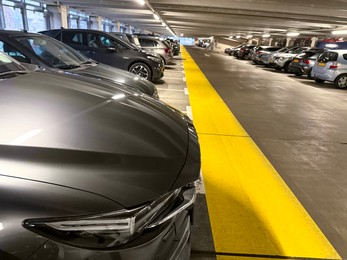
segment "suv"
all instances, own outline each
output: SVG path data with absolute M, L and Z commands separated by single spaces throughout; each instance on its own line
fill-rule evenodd
M 63 43 L 45 35 L 34 33 L 30 33 L 19 31 L 14 31 L 0 30 L 0 50 L 20 62 L 29 63 L 39 66 L 43 70 L 59 72 L 64 71 L 69 73 L 111 82 L 116 83 L 124 87 L 147 94 L 153 97 L 158 98 L 157 90 L 154 84 L 149 81 L 123 70 L 102 64 L 89 59 L 77 51 Z
M 316 63 L 312 70 L 311 75 L 317 83 L 323 83 L 324 81 L 328 81 L 333 82 L 336 88 L 347 88 L 347 50 L 335 50 L 333 51 L 326 51 L 321 54 L 318 58 Z
M 173 58 L 173 55 L 172 50 L 170 44 L 163 40 L 161 40 L 157 37 L 151 36 L 138 35 L 138 38 L 142 49 L 152 51 L 160 55 L 161 58 L 164 63 L 164 64 L 168 64 L 172 62 Z
M 160 59 L 152 54 L 144 52 L 133 46 L 125 42 L 119 38 L 108 33 L 95 30 L 77 29 L 57 29 L 55 30 L 43 31 L 42 33 L 55 38 L 61 41 L 84 54 L 88 57 L 99 62 L 115 67 L 126 70 L 153 81 L 162 78 L 164 74 L 164 67 Z

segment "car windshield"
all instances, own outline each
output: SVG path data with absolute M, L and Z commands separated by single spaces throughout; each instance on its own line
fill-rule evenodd
M 305 49 L 301 48 L 299 48 L 297 49 L 292 51 L 293 54 L 298 54 L 302 53 Z
M 14 72 L 26 72 L 26 69 L 22 66 L 16 61 L 15 62 L 12 58 L 1 52 L 0 53 L 0 75 L 2 74 Z
M 48 63 L 50 67 L 66 69 L 79 67 L 83 64 L 90 62 L 90 60 L 77 51 L 62 43 L 54 39 L 49 37 L 39 36 L 28 36 L 24 37 L 17 37 L 16 40 L 20 42 L 35 53 L 38 56 Z
M 337 61 L 338 55 L 338 53 L 334 52 L 325 52 L 321 54 L 317 60 L 318 62 L 322 62 Z

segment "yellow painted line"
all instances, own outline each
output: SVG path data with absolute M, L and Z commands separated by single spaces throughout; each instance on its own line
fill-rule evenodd
M 182 48 L 186 78 L 195 126 L 197 130 L 201 147 L 202 161 L 202 169 L 206 193 L 206 198 L 216 252 L 246 254 L 280 256 L 332 259 L 342 259 L 270 163 L 231 112 L 211 85 L 187 51 Z M 219 256 L 219 259 L 232 259 L 227 256 Z

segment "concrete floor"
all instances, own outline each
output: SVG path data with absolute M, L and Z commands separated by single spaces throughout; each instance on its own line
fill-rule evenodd
M 346 176 L 347 162 L 346 158 L 347 148 L 347 91 L 335 89 L 331 84 L 317 84 L 313 81 L 280 72 L 257 65 L 253 65 L 250 61 L 241 61 L 229 56 L 213 53 L 208 53 L 204 50 L 193 47 L 187 49 L 205 75 L 227 105 L 278 172 L 338 252 L 342 258 L 347 258 L 347 197 L 347 180 Z
M 236 117 L 278 172 L 343 259 L 347 257 L 347 196 L 347 178 L 345 177 L 347 166 L 346 154 L 347 150 L 347 122 L 344 118 L 347 114 L 347 91 L 335 89 L 332 84 L 318 84 L 305 78 L 283 73 L 257 65 L 253 65 L 250 61 L 241 61 L 226 55 L 214 53 L 208 53 L 204 50 L 194 47 L 188 47 L 188 51 L 213 86 Z M 185 80 L 181 56 L 176 56 L 174 64 L 167 66 L 164 78 L 156 83 L 160 97 L 164 101 L 186 113 L 190 114 L 189 100 Z M 204 192 L 204 188 L 200 186 L 200 193 L 198 197 L 196 211 L 199 215 L 195 220 L 192 237 L 192 259 L 216 259 Z M 240 256 L 229 256 L 224 259 L 247 259 Z

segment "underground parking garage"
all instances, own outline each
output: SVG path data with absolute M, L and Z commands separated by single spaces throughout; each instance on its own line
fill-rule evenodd
M 168 0 L 84 1 L 56 1 L 2 0 L 0 14 L 0 68 L 1 84 L 0 176 L 1 180 L 0 259 L 245 259 L 347 259 L 346 198 L 346 148 L 347 26 L 342 0 L 281 3 L 275 0 L 263 1 L 189 1 L 178 4 Z

